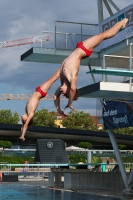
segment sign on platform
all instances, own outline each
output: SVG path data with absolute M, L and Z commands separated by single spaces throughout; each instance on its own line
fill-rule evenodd
M 103 103 L 103 111 L 102 115 L 104 124 L 104 128 L 107 129 L 114 129 L 119 128 L 132 127 L 133 125 L 133 100 L 131 101 L 126 101 L 118 102 L 120 101 L 105 100 L 104 98 Z
M 121 41 L 131 36 L 133 36 L 133 4 L 131 4 L 131 5 L 123 9 L 112 16 L 108 18 L 100 23 L 99 24 L 99 31 L 102 32 L 103 32 L 109 29 L 124 18 L 128 18 L 128 22 L 126 27 L 125 29 L 121 29 L 117 35 L 112 38 L 109 39 L 104 41 L 100 44 L 100 49 L 102 49 L 107 48 L 107 47 L 120 42 Z

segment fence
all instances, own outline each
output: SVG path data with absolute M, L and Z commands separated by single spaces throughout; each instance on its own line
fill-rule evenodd
M 56 21 L 55 24 L 55 30 L 54 32 L 50 31 L 42 31 L 42 36 L 45 35 L 49 35 L 50 40 L 47 42 L 43 43 L 42 41 L 41 46 L 41 47 L 58 49 L 65 50 L 74 50 L 76 46 L 77 42 L 85 40 L 88 38 L 92 37 L 94 35 L 98 34 L 98 25 L 96 24 L 94 24 L 78 23 L 74 22 Z M 99 52 L 100 50 L 99 46 L 97 46 L 94 50 L 94 51 Z
M 62 170 L 66 168 L 67 169 L 73 169 L 71 170 L 80 169 L 88 169 L 88 171 L 93 172 L 119 172 L 119 168 L 117 163 L 112 163 L 108 164 L 104 163 L 97 163 L 79 164 L 42 164 L 38 163 L 34 164 L 16 164 L 4 163 L 0 163 L 0 169 L 3 173 L 8 174 L 16 174 L 20 176 L 27 177 L 33 176 L 36 177 L 48 177 L 48 173 L 51 172 L 51 169 L 62 169 Z M 125 168 L 127 172 L 130 172 L 131 166 L 132 168 L 132 163 L 124 163 Z

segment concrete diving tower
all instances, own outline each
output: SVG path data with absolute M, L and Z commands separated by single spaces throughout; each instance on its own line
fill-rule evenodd
M 133 37 L 128 38 L 130 39 L 126 39 L 122 41 L 118 44 L 116 44 L 104 50 L 99 53 L 101 58 L 101 68 L 90 69 L 86 74 L 91 74 L 94 80 L 94 75 L 102 75 L 102 81 L 83 87 L 79 89 L 80 95 L 82 97 L 95 98 L 116 99 L 124 99 L 129 100 L 133 99 L 133 61 L 132 63 L 133 55 Z M 110 82 L 108 81 L 108 77 L 109 75 L 115 77 L 119 76 L 123 76 L 123 81 L 121 82 Z M 109 53 L 108 55 L 105 53 Z

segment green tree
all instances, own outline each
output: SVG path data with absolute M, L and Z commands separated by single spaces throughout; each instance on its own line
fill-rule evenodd
M 70 163 L 79 163 L 80 162 L 87 163 L 87 156 L 86 155 L 82 155 L 77 153 L 76 154 L 72 154 L 68 156 L 69 158 Z
M 133 128 L 131 127 L 127 127 L 129 128 L 121 128 L 115 129 L 112 131 L 116 134 L 120 134 L 129 135 L 133 135 Z
M 126 148 L 126 145 L 120 144 L 118 144 L 119 149 L 121 150 Z
M 70 163 L 75 163 L 75 164 L 80 162 L 87 163 L 87 156 L 82 154 L 81 154 L 76 153 L 72 154 L 68 156 Z M 92 156 L 92 158 L 91 162 L 94 163 L 101 163 L 102 161 L 103 160 L 99 157 Z
M 121 128 L 113 129 L 113 132 L 116 134 L 131 135 L 133 135 L 133 128 L 132 127 L 128 127 L 126 128 Z M 103 127 L 102 131 L 106 132 L 108 131 L 104 129 L 104 124 Z
M 86 113 L 82 111 L 70 111 L 68 117 L 64 118 L 62 122 L 62 125 L 67 128 L 71 128 L 83 130 L 98 130 L 98 127 L 94 120 L 90 115 L 91 114 Z
M 55 121 L 57 118 L 55 114 L 55 112 L 48 112 L 48 110 L 46 109 L 40 109 L 42 110 L 37 110 L 34 116 L 33 123 L 33 124 L 38 126 L 53 127 L 57 127 L 57 124 L 56 126 Z
M 4 148 L 3 149 L 3 152 L 5 148 L 10 148 L 12 146 L 12 142 L 8 141 L 0 140 L 0 147 Z
M 11 156 L 5 155 L 7 156 L 0 156 L 0 162 L 5 162 L 13 164 L 24 164 L 24 163 L 26 160 L 30 162 L 30 163 L 34 163 L 34 158 L 32 157 L 33 158 L 29 157 L 25 156 L 27 157 L 23 156 L 25 157 L 17 156 Z
M 91 149 L 92 148 L 92 144 L 89 142 L 80 142 L 78 145 L 78 147 L 86 149 Z
M 7 124 L 18 124 L 19 120 L 19 114 L 16 112 L 12 113 L 11 110 L 6 110 L 2 109 L 1 111 L 0 109 L 0 123 Z

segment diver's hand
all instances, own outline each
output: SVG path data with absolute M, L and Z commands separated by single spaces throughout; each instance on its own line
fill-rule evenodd
M 25 141 L 25 138 L 21 136 L 22 137 L 19 137 L 20 140 Z
M 63 111 L 59 109 L 57 110 L 60 115 L 65 115 Z
M 69 109 L 75 110 L 73 106 L 68 104 L 67 104 L 64 109 L 65 110 L 67 108 L 71 108 Z

